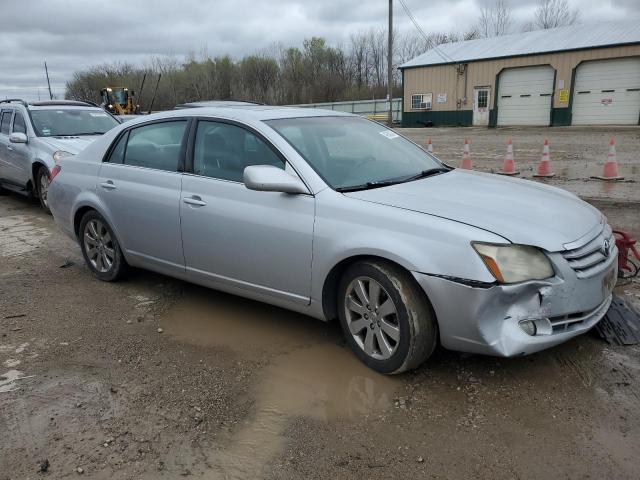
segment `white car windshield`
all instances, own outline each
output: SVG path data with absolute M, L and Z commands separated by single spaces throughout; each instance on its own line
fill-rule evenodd
M 57 136 L 100 135 L 120 124 L 112 116 L 105 112 L 97 109 L 43 109 L 41 110 L 31 110 L 30 113 L 36 134 L 42 137 Z
M 379 187 L 417 179 L 435 173 L 440 173 L 450 170 L 424 150 L 381 124 L 358 117 L 311 117 L 270 120 L 266 122 L 294 147 L 332 188 L 345 191 Z

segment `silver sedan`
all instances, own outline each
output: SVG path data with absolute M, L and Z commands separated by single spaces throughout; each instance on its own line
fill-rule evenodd
M 537 183 L 450 168 L 393 130 L 357 116 L 319 110 L 240 105 L 173 111 L 142 117 L 113 129 L 76 156 L 63 158 L 54 169 L 49 194 L 51 209 L 58 225 L 79 243 L 90 271 L 105 282 L 120 279 L 129 267 L 139 267 L 290 309 L 324 320 L 339 319 L 349 346 L 364 363 L 382 373 L 396 373 L 415 368 L 430 356 L 437 344 L 460 351 L 506 356 L 524 355 L 556 345 L 592 328 L 608 310 L 617 273 L 616 249 L 610 228 L 599 211 L 565 191 Z

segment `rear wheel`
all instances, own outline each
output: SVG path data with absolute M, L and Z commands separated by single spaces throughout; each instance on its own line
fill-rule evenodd
M 51 213 L 49 206 L 48 199 L 48 192 L 50 180 L 49 179 L 49 172 L 47 168 L 42 165 L 38 170 L 36 176 L 36 193 L 43 209 L 44 209 L 46 213 Z
M 94 211 L 90 211 L 82 218 L 79 230 L 79 238 L 81 249 L 87 265 L 95 276 L 101 280 L 106 281 L 114 281 L 119 279 L 126 273 L 128 266 L 122 254 L 121 248 L 111 228 L 101 215 Z
M 356 355 L 367 365 L 378 372 L 387 374 L 400 373 L 417 367 L 429 357 L 435 348 L 437 340 L 437 325 L 431 308 L 424 294 L 408 273 L 396 265 L 381 261 L 366 261 L 357 263 L 348 268 L 340 282 L 339 291 L 339 317 L 345 338 Z

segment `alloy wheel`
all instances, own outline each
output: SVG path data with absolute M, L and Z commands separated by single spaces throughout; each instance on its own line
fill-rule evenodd
M 100 220 L 92 219 L 85 226 L 83 238 L 86 255 L 93 267 L 100 273 L 107 273 L 112 267 L 116 257 L 115 246 L 111 235 L 104 224 Z
M 362 276 L 354 279 L 347 287 L 344 305 L 347 323 L 350 332 L 357 344 L 367 355 L 378 360 L 385 360 L 390 358 L 397 349 L 400 339 L 400 330 L 396 306 L 388 293 L 380 283 L 370 277 Z
M 46 172 L 43 167 L 40 172 L 39 177 L 38 188 L 38 192 L 40 199 L 44 207 L 48 209 L 48 198 L 49 178 Z

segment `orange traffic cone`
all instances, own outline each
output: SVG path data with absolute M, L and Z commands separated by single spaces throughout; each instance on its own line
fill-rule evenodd
M 464 151 L 462 161 L 461 168 L 464 169 L 472 170 L 473 168 L 472 161 L 470 153 L 469 141 L 466 137 L 464 140 Z
M 543 149 L 543 151 L 540 162 L 538 166 L 537 172 L 533 177 L 552 177 L 556 174 L 552 172 L 551 168 L 549 150 L 549 144 L 548 139 L 545 139 Z
M 516 175 L 521 172 L 515 170 L 515 165 L 513 151 L 512 140 L 510 137 L 507 142 L 507 151 L 503 163 L 502 169 L 496 173 L 503 175 Z
M 432 154 L 433 154 L 433 149 L 432 140 L 433 139 L 429 138 L 427 144 L 427 151 Z
M 616 155 L 615 144 L 615 140 L 612 136 L 609 143 L 609 149 L 607 161 L 604 163 L 603 176 L 591 177 L 604 180 L 620 180 L 625 177 L 619 175 Z

